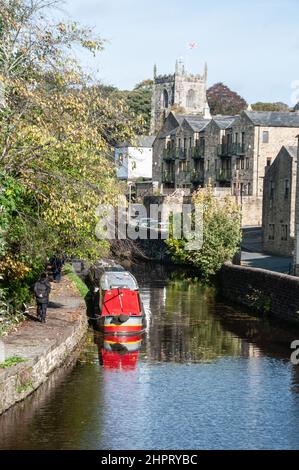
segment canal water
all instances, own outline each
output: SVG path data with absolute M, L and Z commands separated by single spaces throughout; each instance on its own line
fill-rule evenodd
M 299 367 L 290 363 L 290 343 L 299 337 L 299 333 L 253 316 L 218 299 L 213 289 L 202 287 L 199 283 L 179 279 L 178 274 L 169 272 L 159 266 L 143 266 L 136 271 L 148 319 L 148 329 L 143 338 L 124 339 L 122 344 L 106 341 L 91 328 L 79 355 L 64 367 L 52 375 L 49 381 L 25 401 L 15 406 L 0 418 L 0 449 L 211 449 L 299 449 Z

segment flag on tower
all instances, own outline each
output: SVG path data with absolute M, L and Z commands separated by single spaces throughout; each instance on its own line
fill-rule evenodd
M 191 49 L 199 48 L 198 47 L 198 43 L 194 42 L 192 42 L 188 44 L 188 48 Z

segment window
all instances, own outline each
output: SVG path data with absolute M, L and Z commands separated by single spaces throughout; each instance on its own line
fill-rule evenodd
M 179 162 L 179 172 L 187 172 L 188 170 L 188 162 L 184 161 L 180 161 L 182 162 Z
M 268 239 L 273 241 L 275 237 L 275 231 L 274 233 L 275 227 L 275 225 L 273 224 L 269 224 L 269 235 Z
M 267 158 L 267 167 L 271 166 L 272 159 L 271 158 Z
M 249 181 L 248 186 L 248 194 L 250 197 L 251 193 L 251 184 Z
M 241 169 L 244 170 L 244 158 L 243 158 L 239 161 L 241 161 Z
M 263 131 L 262 136 L 262 142 L 265 143 L 269 143 L 269 131 Z
M 285 199 L 288 199 L 289 197 L 289 188 L 290 190 L 289 185 L 289 181 L 287 178 L 285 181 Z
M 235 143 L 238 143 L 238 133 L 235 133 Z
M 273 181 L 271 181 L 270 184 L 270 200 L 273 200 L 274 198 L 274 193 L 275 185 Z
M 164 108 L 168 108 L 169 104 L 169 98 L 168 93 L 166 89 L 164 89 L 163 92 L 163 106 Z
M 248 171 L 249 167 L 249 158 L 246 158 L 245 162 L 246 160 L 246 168 Z
M 186 106 L 189 108 L 193 108 L 195 103 L 195 93 L 193 89 L 190 89 L 187 94 L 186 102 Z
M 245 132 L 242 132 L 241 148 L 241 152 L 243 152 L 244 154 L 245 150 Z
M 210 162 L 211 161 L 207 160 L 207 171 L 211 170 L 210 169 Z
M 236 169 L 239 170 L 240 168 L 240 160 L 238 157 L 236 160 Z
M 288 225 L 284 224 L 281 224 L 281 239 L 282 241 L 286 241 L 288 237 Z

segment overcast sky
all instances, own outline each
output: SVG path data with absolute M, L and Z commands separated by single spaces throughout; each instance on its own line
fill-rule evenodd
M 105 51 L 94 59 L 86 53 L 81 58 L 86 68 L 103 81 L 123 89 L 131 89 L 139 81 L 152 77 L 153 64 L 156 63 L 160 73 L 173 73 L 176 59 L 183 56 L 188 70 L 194 73 L 202 72 L 205 60 L 208 64 L 208 86 L 221 81 L 243 96 L 250 103 L 258 101 L 283 101 L 291 105 L 292 97 L 292 83 L 297 80 L 299 89 L 299 0 L 123 0 L 65 0 L 62 11 L 56 15 L 78 20 L 85 25 L 94 27 L 95 31 L 107 40 Z M 192 42 L 198 43 L 198 48 L 190 50 L 187 45 Z

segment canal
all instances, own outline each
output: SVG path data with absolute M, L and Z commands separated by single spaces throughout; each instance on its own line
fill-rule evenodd
M 277 449 L 299 449 L 299 367 L 290 363 L 290 342 L 299 338 L 299 333 L 253 316 L 218 299 L 212 288 L 205 288 L 195 282 L 178 280 L 178 276 L 158 266 L 141 266 L 136 271 L 148 319 L 148 329 L 141 342 L 138 337 L 122 345 L 105 340 L 91 328 L 80 352 L 64 367 L 52 375 L 47 383 L 25 401 L 17 405 L 0 417 L 0 449 Z

